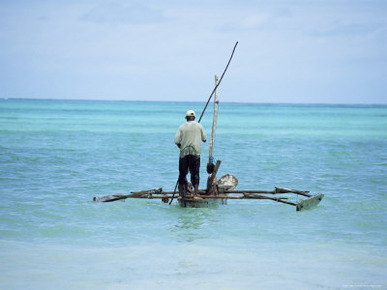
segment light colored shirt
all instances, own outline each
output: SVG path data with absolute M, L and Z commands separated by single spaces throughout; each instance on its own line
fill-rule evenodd
M 201 152 L 201 141 L 206 142 L 207 137 L 205 132 L 201 124 L 195 121 L 188 121 L 181 125 L 178 130 L 175 136 L 174 141 L 176 145 L 180 144 L 180 159 L 187 155 L 191 155 L 200 156 Z

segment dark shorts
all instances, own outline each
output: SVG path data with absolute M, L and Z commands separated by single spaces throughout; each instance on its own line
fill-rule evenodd
M 198 185 L 199 185 L 199 181 L 200 177 L 199 178 L 200 160 L 200 156 L 190 155 L 188 155 L 182 158 L 179 158 L 179 184 L 181 184 L 185 185 L 187 182 L 186 177 L 189 170 L 191 177 L 191 182 L 193 186 Z

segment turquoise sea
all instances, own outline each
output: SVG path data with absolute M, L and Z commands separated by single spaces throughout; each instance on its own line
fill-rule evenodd
M 178 176 L 178 149 L 172 142 L 178 126 L 183 123 L 186 109 L 194 109 L 199 115 L 205 103 L 90 101 L 31 100 L 0 99 L 0 289 L 376 289 L 387 289 L 387 106 L 260 104 L 220 103 L 214 151 L 215 158 L 223 161 L 218 176 L 230 173 L 239 179 L 238 189 L 255 189 L 272 190 L 275 185 L 326 194 L 321 204 L 313 210 L 297 212 L 293 206 L 266 200 L 229 200 L 227 205 L 203 209 L 181 209 L 176 202 L 169 205 L 155 199 L 131 199 L 107 203 L 94 203 L 92 197 L 162 187 L 166 190 L 173 190 Z M 208 158 L 208 141 L 202 148 L 201 189 L 207 179 L 205 168 Z M 202 120 L 206 133 L 210 136 L 213 108 L 210 104 Z

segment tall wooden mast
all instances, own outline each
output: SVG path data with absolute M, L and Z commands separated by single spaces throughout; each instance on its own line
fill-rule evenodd
M 213 150 L 215 135 L 216 124 L 217 120 L 218 102 L 218 88 L 217 90 L 218 82 L 218 77 L 219 76 L 215 75 L 215 84 L 216 90 L 215 90 L 214 109 L 214 114 L 212 128 L 211 138 L 209 152 L 209 163 L 213 163 Z

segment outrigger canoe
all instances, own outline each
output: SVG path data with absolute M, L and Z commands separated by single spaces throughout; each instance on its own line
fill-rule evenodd
M 261 199 L 270 200 L 290 205 L 295 207 L 297 211 L 312 209 L 320 203 L 324 196 L 324 194 L 320 194 L 312 195 L 307 191 L 284 188 L 275 186 L 274 190 L 234 190 L 235 187 L 229 185 L 226 181 L 237 180 L 233 175 L 228 174 L 219 179 L 219 193 L 215 195 L 206 195 L 206 190 L 199 190 L 199 195 L 200 199 L 195 199 L 191 197 L 177 198 L 178 203 L 181 207 L 188 208 L 204 208 L 227 204 L 227 200 L 252 199 Z M 170 203 L 175 197 L 176 192 L 172 191 L 165 191 L 161 188 L 157 188 L 155 189 L 133 192 L 127 195 L 121 194 L 116 194 L 98 197 L 94 197 L 93 200 L 97 202 L 110 202 L 132 198 L 160 199 L 165 203 Z M 288 201 L 289 197 L 292 194 L 305 197 L 297 202 Z
M 309 195 L 307 191 L 303 191 L 278 187 L 275 187 L 275 189 L 271 191 L 257 190 L 243 190 L 224 192 L 217 195 L 203 195 L 204 191 L 199 191 L 200 200 L 189 197 L 177 199 L 180 206 L 187 208 L 195 208 L 212 207 L 213 205 L 226 204 L 228 199 L 238 200 L 241 199 L 264 199 L 295 206 L 297 211 L 305 210 L 314 208 L 320 203 L 324 196 L 324 194 Z M 94 197 L 93 200 L 97 202 L 110 202 L 132 198 L 160 199 L 167 204 L 173 197 L 173 192 L 169 191 L 165 191 L 161 188 L 158 189 L 146 190 L 145 191 L 133 192 L 127 195 L 121 194 L 116 194 L 98 197 Z M 290 193 L 307 197 L 296 202 L 298 203 L 287 201 L 288 197 L 278 196 L 281 194 L 292 194 Z M 265 196 L 267 194 L 274 195 L 279 197 Z
M 308 191 L 304 191 L 279 187 L 277 187 L 273 190 L 234 190 L 239 181 L 234 176 L 227 174 L 218 180 L 218 189 L 215 194 L 208 195 L 208 190 L 199 190 L 199 198 L 194 198 L 190 195 L 182 194 L 182 196 L 176 197 L 180 206 L 186 208 L 197 208 L 210 207 L 214 205 L 226 204 L 229 199 L 237 200 L 238 199 L 262 199 L 269 200 L 293 206 L 299 211 L 314 208 L 320 203 L 325 194 L 310 195 Z M 99 202 L 110 202 L 118 200 L 123 200 L 129 198 L 137 198 L 160 199 L 164 202 L 171 204 L 176 194 L 177 183 L 174 191 L 164 191 L 160 188 L 135 192 L 127 195 L 123 194 L 116 194 L 98 197 L 94 197 L 93 200 Z M 199 119 L 199 123 L 213 94 L 215 93 L 214 114 L 209 154 L 209 163 L 213 161 L 213 157 L 212 153 L 213 149 L 216 123 L 218 106 L 217 89 L 227 69 L 236 48 L 237 42 L 226 67 L 219 81 L 215 75 L 215 86 Z M 207 183 L 211 185 L 214 178 L 220 165 L 220 159 L 215 164 L 215 169 Z M 290 195 L 304 196 L 298 202 L 289 201 Z

